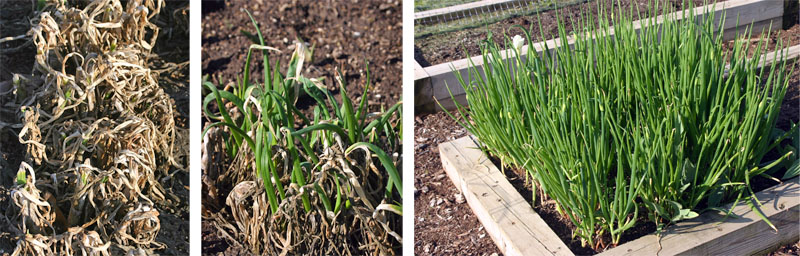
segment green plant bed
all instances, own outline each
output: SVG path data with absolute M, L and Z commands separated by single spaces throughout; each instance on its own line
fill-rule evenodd
M 238 159 L 240 164 L 229 167 L 235 174 L 227 173 L 232 179 L 234 188 L 226 200 L 236 227 L 233 231 L 256 254 L 279 254 L 284 253 L 309 255 L 354 254 L 392 255 L 401 252 L 402 239 L 399 234 L 402 227 L 402 177 L 397 168 L 403 160 L 399 154 L 402 147 L 401 103 L 377 113 L 368 113 L 367 102 L 370 85 L 366 85 L 360 101 L 352 101 L 346 92 L 346 85 L 340 73 L 337 79 L 342 101 L 337 101 L 318 78 L 309 78 L 302 75 L 303 64 L 310 51 L 298 43 L 284 73 L 279 72 L 280 62 L 270 62 L 269 52 L 278 50 L 264 45 L 264 39 L 254 19 L 250 17 L 256 28 L 257 43 L 250 46 L 241 80 L 236 82 L 231 91 L 221 90 L 205 78 L 203 84 L 207 91 L 203 103 L 204 116 L 216 121 L 205 128 L 203 135 L 214 129 L 221 129 L 224 152 L 229 159 Z M 263 53 L 264 69 L 263 81 L 249 76 L 252 54 Z M 311 116 L 302 113 L 295 104 L 302 93 L 316 101 Z M 368 66 L 365 80 L 370 81 Z
M 701 23 L 668 15 L 660 26 L 646 26 L 636 33 L 632 23 L 640 10 L 616 10 L 610 13 L 584 14 L 577 20 L 559 20 L 559 36 L 565 46 L 569 35 L 575 38 L 574 47 L 563 47 L 539 55 L 531 47 L 523 58 L 519 52 L 523 43 L 537 41 L 522 27 L 524 37 L 505 38 L 506 44 L 518 56 L 504 60 L 500 56 L 501 47 L 490 38 L 482 48 L 485 79 L 468 80 L 460 78 L 461 86 L 466 89 L 469 108 L 458 106 L 458 111 L 469 119 L 461 123 L 505 163 L 524 169 L 534 181 L 534 191 L 540 189 L 556 202 L 558 211 L 577 227 L 573 236 L 592 246 L 600 246 L 595 240 L 608 235 L 614 245 L 642 216 L 656 224 L 659 231 L 669 224 L 696 217 L 706 211 L 730 211 L 723 202 L 746 203 L 758 209 L 750 181 L 756 177 L 769 177 L 782 167 L 788 170 L 783 179 L 796 176 L 798 171 L 797 149 L 800 143 L 796 124 L 788 132 L 774 128 L 788 84 L 785 75 L 788 67 L 779 54 L 771 68 L 757 69 L 760 59 L 747 59 L 747 53 L 762 57 L 763 45 L 749 46 L 738 40 L 730 50 L 723 50 L 721 32 L 714 31 L 713 15 Z M 672 13 L 671 4 L 657 3 L 647 11 L 651 17 L 665 5 L 664 13 Z M 778 159 L 764 163 L 764 157 L 771 149 L 781 153 Z M 568 35 L 564 28 L 567 21 L 579 30 Z M 613 38 L 608 36 L 611 19 L 615 25 Z M 477 69 L 471 68 L 469 77 L 481 77 Z M 694 17 L 691 3 L 684 17 Z M 655 17 L 646 22 L 655 25 Z

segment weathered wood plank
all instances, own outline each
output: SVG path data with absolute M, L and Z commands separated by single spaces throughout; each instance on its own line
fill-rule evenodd
M 761 60 L 758 66 L 759 68 L 768 67 L 774 64 L 776 57 L 780 59 L 780 52 L 776 51 L 765 54 L 766 56 L 765 58 L 763 54 L 760 60 Z M 785 49 L 785 53 L 784 62 L 789 62 L 794 61 L 800 58 L 800 45 L 795 45 Z
M 484 0 L 480 1 L 472 2 L 458 5 L 418 12 L 414 12 L 414 20 L 429 20 L 433 21 L 437 20 L 444 21 L 452 20 L 456 17 L 461 16 L 467 13 L 475 11 L 477 9 L 486 8 L 490 8 L 507 4 L 518 4 L 519 0 Z
M 414 67 L 415 77 L 424 77 L 428 76 L 427 73 L 423 67 L 415 60 L 413 61 Z
M 475 213 L 487 232 L 505 255 L 574 255 L 567 247 L 515 189 L 493 164 L 480 150 L 471 137 L 464 137 L 457 140 L 440 144 L 439 146 L 442 162 L 445 170 L 455 185 L 464 195 L 466 200 Z
M 699 22 L 711 12 L 715 12 L 715 24 L 719 24 L 722 17 L 722 12 L 726 12 L 723 40 L 729 40 L 735 38 L 748 27 L 752 28 L 754 36 L 764 29 L 778 30 L 782 22 L 783 10 L 783 2 L 771 0 L 731 0 L 714 5 L 695 7 L 695 17 Z M 485 78 L 482 70 L 483 56 L 475 56 L 473 57 L 440 64 L 424 68 L 425 72 L 415 76 L 415 80 L 425 80 L 425 84 L 431 88 L 420 87 L 417 95 L 415 104 L 418 109 L 440 110 L 433 100 L 438 99 L 450 111 L 454 105 L 452 99 L 462 101 L 465 93 L 458 80 L 458 76 L 468 79 Z M 558 38 L 523 46 L 521 53 L 526 55 L 528 47 L 534 47 L 535 51 L 539 54 L 546 50 L 551 51 L 561 46 L 561 39 Z M 634 21 L 634 26 L 637 30 L 644 26 L 647 20 Z M 656 25 L 663 22 L 665 15 L 656 17 Z M 681 10 L 667 15 L 682 17 Z M 478 67 L 477 74 L 471 73 L 470 66 Z M 501 51 L 503 59 L 510 55 L 508 51 Z M 571 48 L 575 39 L 568 37 L 568 43 Z M 609 31 L 609 36 L 613 36 L 613 27 Z M 455 98 L 451 97 L 448 86 Z
M 429 97 L 426 97 L 426 95 L 432 95 L 431 91 L 433 87 L 431 86 L 430 79 L 423 67 L 414 59 L 414 67 L 415 77 L 425 77 L 421 79 L 415 79 L 414 84 L 414 90 L 415 102 L 426 101 L 426 102 L 430 101 Z M 434 112 L 434 109 L 423 109 L 419 107 L 415 107 L 415 112 Z M 429 103 L 427 107 L 432 107 Z
M 724 222 L 719 222 L 725 218 L 723 214 L 712 212 L 706 213 L 694 219 L 681 221 L 667 230 L 660 239 L 655 235 L 648 235 L 606 251 L 599 255 L 743 255 L 751 255 L 797 239 L 800 234 L 800 184 L 797 179 L 793 181 L 785 182 L 755 194 L 763 205 L 761 209 L 763 213 L 777 228 L 778 232 L 773 231 L 748 205 L 742 203 L 734 208 L 733 214 L 739 218 L 730 217 Z
M 769 188 L 755 194 L 762 204 L 761 211 L 777 228 L 778 233 L 771 229 L 746 203 L 742 202 L 732 209 L 733 216 L 726 219 L 723 213 L 707 212 L 694 219 L 682 221 L 668 228 L 659 239 L 656 235 L 651 234 L 606 251 L 599 255 L 745 255 L 756 254 L 797 239 L 800 235 L 800 179 L 796 179 Z M 571 255 L 572 253 L 513 187 L 479 148 L 471 135 L 456 140 L 440 144 L 439 148 L 443 165 L 448 175 L 458 189 L 464 193 L 466 200 L 499 248 L 505 255 Z

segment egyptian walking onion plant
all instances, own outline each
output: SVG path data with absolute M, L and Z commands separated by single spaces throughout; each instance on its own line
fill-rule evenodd
M 382 113 L 368 113 L 367 102 L 368 82 L 359 103 L 353 102 L 346 93 L 346 85 L 340 74 L 337 78 L 340 86 L 341 106 L 332 95 L 317 79 L 306 78 L 300 74 L 308 50 L 300 43 L 291 57 L 285 76 L 279 72 L 280 61 L 270 63 L 268 51 L 278 51 L 265 45 L 258 25 L 250 15 L 257 32 L 259 43 L 251 45 L 248 52 L 243 77 L 231 92 L 219 89 L 205 78 L 203 84 L 211 92 L 204 98 L 203 107 L 206 116 L 218 121 L 205 128 L 204 135 L 211 127 L 224 126 L 230 131 L 225 147 L 228 155 L 235 156 L 245 143 L 255 156 L 253 166 L 265 189 L 272 215 L 278 212 L 282 201 L 287 199 L 284 178 L 300 189 L 303 207 L 307 212 L 315 209 L 314 202 L 320 202 L 327 216 L 332 218 L 351 206 L 354 190 L 359 200 L 363 200 L 374 211 L 387 211 L 402 215 L 402 181 L 395 165 L 397 155 L 390 155 L 386 152 L 399 152 L 401 139 L 400 102 Z M 371 163 L 373 155 L 378 159 L 385 173 L 379 175 L 384 179 L 367 181 L 380 184 L 383 196 L 378 203 L 372 202 L 364 190 L 375 190 L 375 184 L 358 184 L 359 180 L 348 167 L 339 173 L 323 167 L 329 164 L 321 159 L 320 155 L 336 147 L 347 159 L 341 158 L 334 164 L 351 165 L 350 157 L 360 148 L 366 153 L 365 161 Z M 253 50 L 261 50 L 264 57 L 264 84 L 256 84 L 249 76 Z M 295 106 L 301 91 L 314 99 L 317 104 L 313 109 L 313 120 L 300 112 Z M 212 101 L 219 107 L 219 115 L 212 113 L 208 107 Z M 328 185 L 336 193 L 330 193 L 320 182 L 333 178 Z M 226 105 L 235 107 L 242 117 L 236 118 L 232 109 L 226 109 Z M 328 178 L 310 177 L 312 173 L 321 175 Z M 284 155 L 279 157 L 276 148 Z M 379 171 L 373 166 L 370 171 Z M 367 67 L 367 82 L 369 79 L 369 72 Z
M 793 158 L 789 151 L 773 162 L 762 165 L 762 158 L 786 136 L 771 136 L 788 84 L 784 76 L 787 66 L 782 62 L 783 54 L 769 55 L 779 63 L 770 68 L 758 69 L 759 58 L 748 59 L 747 53 L 752 50 L 754 56 L 761 56 L 764 46 L 761 42 L 754 49 L 738 40 L 730 51 L 723 50 L 722 31 L 715 31 L 713 11 L 705 22 L 696 23 L 688 17 L 695 16 L 691 8 L 677 16 L 666 16 L 657 30 L 654 18 L 646 19 L 647 26 L 637 32 L 632 21 L 635 11 L 611 11 L 611 20 L 615 17 L 614 37 L 610 36 L 608 14 L 583 14 L 578 21 L 569 20 L 578 32 L 567 34 L 563 19 L 557 22 L 561 45 L 568 45 L 568 35 L 574 39 L 574 48 L 560 47 L 551 52 L 537 53 L 534 47 L 512 47 L 503 54 L 491 37 L 482 47 L 484 66 L 479 68 L 473 64 L 467 79 L 457 75 L 466 91 L 469 108 L 457 104 L 457 111 L 472 119 L 461 123 L 485 145 L 490 152 L 504 161 L 527 171 L 541 190 L 556 201 L 559 211 L 577 226 L 575 234 L 585 243 L 598 248 L 604 243 L 600 238 L 608 234 L 613 244 L 643 216 L 658 224 L 659 231 L 666 224 L 697 216 L 697 210 L 718 209 L 726 201 L 745 199 L 752 206 L 755 197 L 749 183 L 755 176 L 764 175 Z M 657 3 L 650 11 L 650 17 L 655 17 L 659 8 Z M 531 34 L 522 28 L 526 41 L 531 42 Z M 795 125 L 787 135 L 797 131 Z M 513 43 L 506 37 L 506 45 Z

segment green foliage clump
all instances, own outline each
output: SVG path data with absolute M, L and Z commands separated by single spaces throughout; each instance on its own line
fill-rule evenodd
M 723 48 L 722 31 L 716 31 L 713 12 L 702 22 L 694 22 L 694 14 L 691 6 L 680 15 L 669 15 L 657 26 L 655 18 L 647 18 L 638 32 L 633 20 L 635 10 L 583 15 L 578 21 L 570 20 L 576 32 L 566 33 L 564 21 L 559 18 L 560 45 L 570 45 L 569 39 L 574 39 L 573 46 L 537 53 L 534 47 L 516 49 L 512 47 L 505 52 L 490 38 L 482 48 L 484 66 L 470 69 L 469 80 L 457 75 L 466 91 L 469 108 L 458 106 L 458 111 L 472 119 L 461 123 L 484 144 L 490 152 L 504 161 L 527 171 L 541 190 L 556 201 L 560 212 L 578 226 L 575 234 L 584 242 L 594 246 L 599 238 L 609 234 L 614 244 L 643 216 L 658 224 L 660 229 L 666 224 L 698 216 L 699 210 L 719 209 L 724 202 L 745 200 L 752 205 L 754 194 L 749 183 L 757 176 L 766 176 L 788 160 L 796 161 L 795 151 L 784 150 L 779 160 L 762 164 L 766 153 L 779 145 L 783 138 L 797 131 L 796 126 L 785 136 L 773 136 L 781 104 L 788 87 L 782 54 L 770 55 L 778 63 L 768 68 L 759 68 L 760 58 L 748 58 L 748 52 L 760 57 L 766 46 L 760 41 L 754 48 L 738 39 L 730 51 Z M 648 17 L 656 17 L 657 3 Z M 532 36 L 522 27 L 528 43 Z M 612 20 L 615 25 L 612 33 L 609 25 Z

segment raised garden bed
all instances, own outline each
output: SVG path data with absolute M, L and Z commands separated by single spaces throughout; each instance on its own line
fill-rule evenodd
M 415 155 L 414 159 L 415 173 L 415 210 L 414 251 L 416 255 L 441 254 L 488 255 L 495 253 L 501 254 L 500 248 L 496 246 L 471 208 L 464 200 L 460 190 L 451 182 L 442 166 L 439 145 L 450 142 L 469 134 L 444 112 L 435 113 L 418 113 L 415 117 Z M 783 129 L 788 129 L 789 120 L 797 123 L 799 117 L 797 110 L 800 104 L 800 70 L 796 69 L 789 76 L 790 81 L 789 85 L 790 89 L 782 106 L 780 119 L 777 125 Z M 560 220 L 552 205 L 542 206 L 537 205 L 533 208 L 553 229 L 559 236 L 568 238 L 571 232 L 568 226 L 561 224 L 569 220 Z M 524 184 L 524 174 L 519 173 L 506 169 L 507 178 L 520 194 L 530 202 L 530 186 Z M 793 244 L 765 255 L 794 255 L 798 244 Z M 580 247 L 579 241 L 568 245 L 575 253 L 583 255 L 592 253 Z M 645 226 L 643 232 L 648 233 L 655 230 L 655 226 Z M 456 114 L 456 118 L 461 119 L 460 115 Z
M 428 24 L 442 22 L 462 18 L 465 16 L 474 14 L 477 15 L 480 11 L 480 9 L 494 9 L 492 10 L 502 9 L 504 5 L 515 4 L 521 4 L 522 0 L 482 0 L 480 1 L 472 2 L 451 6 L 418 12 L 414 13 L 414 17 L 415 23 L 424 24 Z
M 791 93 L 787 95 L 787 100 L 783 105 L 785 106 L 788 105 L 792 105 L 792 103 L 796 101 L 796 97 L 790 96 L 788 96 L 789 95 L 791 95 Z M 786 112 L 788 111 L 781 112 L 781 114 L 780 115 L 784 117 L 790 117 L 794 115 L 795 115 L 796 111 L 790 111 Z M 513 156 L 517 158 L 516 160 L 512 160 L 516 163 L 522 162 L 526 161 L 524 155 L 520 161 L 518 156 Z M 475 113 L 468 111 L 467 112 L 467 113 L 476 114 L 473 116 L 481 116 L 483 112 L 479 111 L 479 113 Z M 792 88 L 796 89 L 796 82 L 790 82 L 790 88 Z M 792 81 L 796 81 L 796 77 L 797 78 L 795 73 L 793 73 L 792 78 L 789 79 Z M 490 232 L 492 231 L 490 225 L 486 225 L 485 222 L 483 226 L 487 228 Z M 598 247 L 602 249 L 603 248 L 607 246 L 603 246 L 593 245 L 593 247 L 598 248 Z M 485 110 L 494 109 L 491 107 L 485 107 L 483 108 L 479 108 Z M 467 145 L 460 145 L 455 148 L 462 148 L 467 147 Z M 791 52 L 795 52 L 797 48 L 791 48 L 786 50 L 791 50 Z M 469 99 L 475 99 L 475 96 L 481 96 L 472 94 L 469 96 L 473 96 Z M 505 249 L 505 248 L 502 243 L 501 245 L 500 243 L 500 249 Z M 440 152 L 444 152 L 444 148 L 440 146 Z M 479 101 L 477 102 L 476 103 L 476 107 L 480 106 L 480 101 Z M 576 253 L 583 254 L 585 254 L 585 252 L 576 251 Z M 797 235 L 793 235 L 790 239 L 794 240 L 796 236 Z M 477 131 L 478 133 L 485 135 L 487 134 L 483 134 L 485 132 Z M 760 63 L 763 65 L 768 65 L 771 63 Z M 757 195 L 761 195 L 760 199 L 763 199 L 763 194 L 759 194 Z M 772 213 L 768 213 L 764 212 L 768 215 L 772 216 Z M 478 146 L 473 143 L 472 147 L 474 147 Z M 569 239 L 563 241 L 569 243 Z M 453 182 L 456 183 L 456 187 L 458 187 L 458 182 Z M 548 250 L 548 249 L 545 245 L 544 250 Z M 795 91 L 797 90 L 789 89 L 789 91 Z M 527 111 L 526 113 L 522 115 L 526 115 L 529 114 Z M 444 165 L 448 164 L 445 162 L 443 162 L 443 166 Z M 776 38 L 770 38 L 770 40 L 774 40 Z M 724 60 L 721 64 L 723 65 L 725 64 Z M 486 141 L 490 143 L 494 143 L 496 142 Z M 790 65 L 786 67 L 789 68 L 793 65 Z M 779 226 L 782 224 L 775 223 Z M 732 73 L 735 74 L 739 74 L 737 71 L 736 73 Z M 792 120 L 796 120 L 797 119 L 791 118 Z M 490 138 L 492 137 L 487 135 L 489 139 Z M 797 42 L 792 43 L 796 45 Z M 658 223 L 662 223 L 661 222 L 657 220 Z M 557 109 L 555 113 L 558 113 Z M 619 188 L 619 185 L 615 186 Z M 763 209 L 762 209 L 762 211 L 767 211 Z M 616 244 L 616 242 L 614 246 L 618 246 Z M 557 245 L 555 248 L 559 248 Z M 764 248 L 768 250 L 770 249 L 768 248 Z M 444 154 L 442 157 L 445 158 Z M 694 219 L 695 221 L 699 219 Z M 624 240 L 623 238 L 623 244 L 624 242 L 625 238 Z M 513 114 L 513 110 L 508 110 L 512 111 Z M 769 54 L 766 56 L 770 56 Z M 753 55 L 749 55 L 747 56 L 751 56 Z M 510 146 L 508 147 L 512 147 L 514 146 Z M 788 235 L 792 235 L 791 233 Z M 601 110 L 599 111 L 602 111 L 602 107 Z M 782 121 L 782 118 L 778 118 L 781 119 Z M 476 214 L 479 215 L 480 217 L 480 214 Z M 722 79 L 721 76 L 720 79 Z M 577 125 L 580 126 L 580 124 Z M 539 179 L 538 176 L 537 179 Z M 517 225 L 519 225 L 518 222 Z M 775 41 L 770 41 L 773 42 Z M 497 74 L 500 75 L 502 74 Z M 507 110 L 502 110 L 505 111 Z M 738 212 L 733 212 L 736 213 Z M 563 235 L 562 238 L 563 240 Z
M 417 112 L 431 112 L 441 110 L 434 100 L 439 100 L 445 109 L 452 110 L 455 106 L 454 101 L 458 101 L 461 105 L 466 104 L 465 93 L 458 81 L 458 76 L 468 77 L 470 64 L 480 68 L 483 64 L 483 57 L 479 55 L 473 57 L 427 67 L 420 70 L 415 70 L 415 108 Z M 726 14 L 724 40 L 734 39 L 748 27 L 752 28 L 755 33 L 768 28 L 774 30 L 780 29 L 784 19 L 784 7 L 789 4 L 781 1 L 761 0 L 735 0 L 716 3 L 713 9 L 708 6 L 695 7 L 696 19 L 701 20 L 707 15 L 706 10 L 714 13 L 718 20 L 714 23 L 719 24 L 719 18 L 724 11 Z M 550 51 L 561 46 L 559 38 L 532 44 L 538 54 L 546 50 Z M 524 54 L 529 46 L 524 45 L 521 52 Z M 641 27 L 641 21 L 635 21 L 636 26 Z M 679 12 L 665 15 L 678 15 Z M 507 56 L 505 51 L 500 55 Z M 448 84 L 452 93 L 448 90 Z M 737 17 L 739 21 L 737 26 Z M 613 35 L 613 31 L 609 34 Z
M 761 191 L 756 194 L 763 205 L 762 212 L 780 231 L 775 232 L 747 205 L 741 204 L 735 207 L 732 214 L 736 216 L 725 219 L 724 215 L 714 212 L 706 213 L 695 219 L 680 222 L 670 227 L 660 236 L 648 235 L 600 253 L 603 255 L 672 255 L 683 254 L 696 255 L 757 254 L 798 239 L 800 225 L 797 221 L 800 216 L 800 182 L 794 179 Z M 479 143 L 471 135 L 439 145 L 442 163 L 446 172 L 454 184 L 464 195 L 467 201 L 501 251 L 506 255 L 574 255 L 518 192 L 501 172 L 479 148 Z
M 557 28 L 554 24 L 556 14 L 566 17 L 577 18 L 582 11 L 593 13 L 602 10 L 597 7 L 597 0 L 570 0 L 566 1 L 546 0 L 533 0 L 537 3 L 517 11 L 507 12 L 502 15 L 485 15 L 481 18 L 470 22 L 452 21 L 434 25 L 442 28 L 434 33 L 424 33 L 428 28 L 415 28 L 415 46 L 422 54 L 415 57 L 426 66 L 450 62 L 461 59 L 467 58 L 467 53 L 471 56 L 481 55 L 479 44 L 487 38 L 489 31 L 494 35 L 502 35 L 505 31 L 515 32 L 520 30 L 511 27 L 517 25 L 527 28 L 531 27 L 531 33 L 538 34 L 541 30 L 545 35 L 545 40 L 557 37 Z M 602 11 L 617 7 L 626 8 L 632 7 L 646 8 L 649 4 L 647 0 L 613 1 L 604 0 L 613 4 L 603 7 Z M 683 5 L 692 2 L 696 7 L 704 4 L 703 0 L 684 1 L 680 0 L 670 0 L 670 4 L 680 10 Z M 567 24 L 566 28 L 569 33 L 574 29 L 571 25 Z M 495 42 L 502 43 L 502 38 L 494 37 Z M 541 18 L 542 27 L 539 29 L 539 18 Z

